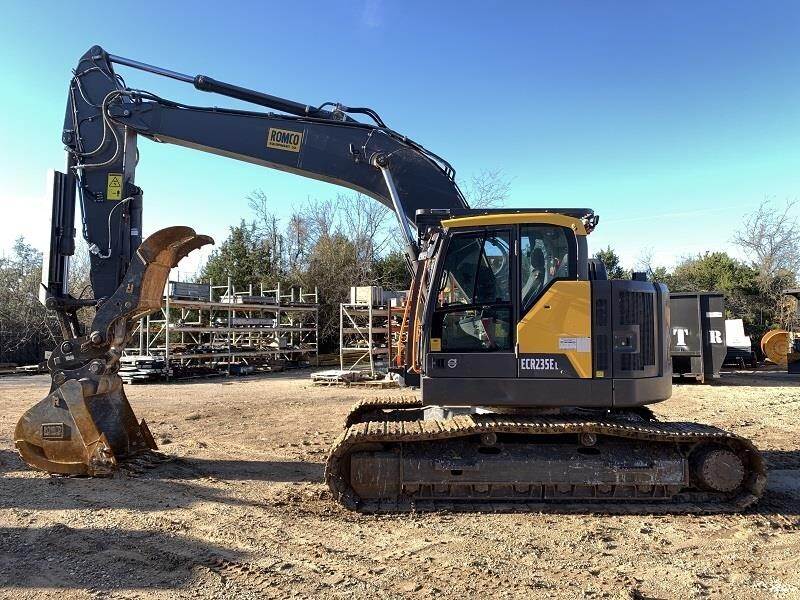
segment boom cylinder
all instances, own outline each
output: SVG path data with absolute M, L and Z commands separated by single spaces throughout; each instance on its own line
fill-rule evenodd
M 187 83 L 191 83 L 197 90 L 215 93 L 298 116 L 309 116 L 321 118 L 333 118 L 332 111 L 322 110 L 315 107 L 231 84 L 219 81 L 205 75 L 192 76 L 116 55 L 108 54 L 110 62 L 141 70 Z M 344 116 L 344 120 L 356 122 L 352 118 Z

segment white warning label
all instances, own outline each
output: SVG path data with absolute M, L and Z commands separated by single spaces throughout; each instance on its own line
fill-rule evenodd
M 582 352 L 591 352 L 591 339 L 587 337 L 561 337 L 559 340 L 559 350 Z

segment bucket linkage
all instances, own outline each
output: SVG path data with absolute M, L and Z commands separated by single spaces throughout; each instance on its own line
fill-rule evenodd
M 113 294 L 99 305 L 88 335 L 64 340 L 52 353 L 47 363 L 52 382 L 49 395 L 26 412 L 15 428 L 15 444 L 23 460 L 31 467 L 56 474 L 97 476 L 110 475 L 122 461 L 158 449 L 144 420 L 138 421 L 126 397 L 121 379 L 118 374 L 119 361 L 139 319 L 159 309 L 170 270 L 191 251 L 213 242 L 209 236 L 199 235 L 189 227 L 178 226 L 163 229 L 149 236 L 138 249 L 121 284 Z

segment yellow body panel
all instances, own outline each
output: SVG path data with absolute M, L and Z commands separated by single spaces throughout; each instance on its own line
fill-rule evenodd
M 476 226 L 489 226 L 519 224 L 550 224 L 570 228 L 578 235 L 587 235 L 585 227 L 581 220 L 561 214 L 553 213 L 509 213 L 507 214 L 493 214 L 454 218 L 442 221 L 442 225 L 449 228 Z
M 579 377 L 589 379 L 592 375 L 591 329 L 591 287 L 589 281 L 556 281 L 539 299 L 527 314 L 523 316 L 517 326 L 517 338 L 519 346 L 519 354 L 563 354 L 568 358 Z

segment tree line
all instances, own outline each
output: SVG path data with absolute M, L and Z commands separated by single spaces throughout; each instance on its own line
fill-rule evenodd
M 251 217 L 230 228 L 230 234 L 212 253 L 196 279 L 202 282 L 226 283 L 228 276 L 237 286 L 274 287 L 300 286 L 309 291 L 316 287 L 319 293 L 319 343 L 322 351 L 336 350 L 339 337 L 339 304 L 349 301 L 350 286 L 379 285 L 388 290 L 404 290 L 410 288 L 410 278 L 394 213 L 373 199 L 361 194 L 347 193 L 325 200 L 310 199 L 295 209 L 287 219 L 281 221 L 271 209 L 269 199 L 263 191 L 257 189 L 248 198 Z M 461 186 L 470 206 L 491 207 L 501 205 L 507 200 L 511 182 L 499 171 L 486 170 L 476 174 Z
M 387 289 L 408 289 L 410 282 L 393 212 L 374 200 L 360 194 L 342 194 L 326 200 L 308 200 L 283 219 L 277 218 L 265 193 L 259 190 L 249 196 L 250 216 L 231 228 L 227 238 L 214 250 L 195 279 L 224 285 L 229 275 L 237 287 L 263 284 L 267 287 L 301 285 L 307 290 L 317 287 L 320 297 L 320 346 L 323 351 L 334 350 L 338 341 L 339 303 L 348 301 L 350 285 L 380 285 Z M 671 291 L 720 291 L 726 295 L 726 317 L 743 319 L 746 331 L 756 342 L 767 329 L 799 326 L 794 308 L 781 292 L 797 285 L 800 271 L 800 235 L 793 201 L 781 207 L 765 200 L 748 216 L 731 241 L 743 259 L 719 250 L 681 258 L 671 269 L 655 264 L 651 252 L 643 251 L 634 269 L 645 272 L 649 279 L 665 283 Z M 20 237 L 7 255 L 0 257 L 0 362 L 29 363 L 41 361 L 44 351 L 53 347 L 59 338 L 57 322 L 37 300 L 41 277 L 41 253 Z M 511 183 L 498 172 L 484 172 L 472 178 L 464 187 L 470 206 L 480 207 L 504 205 Z M 90 297 L 87 246 L 81 239 L 73 259 L 70 292 L 75 296 Z M 614 249 L 610 246 L 595 253 L 604 262 L 610 278 L 630 278 L 631 272 L 623 267 Z M 84 311 L 83 320 L 91 320 L 91 310 Z
M 257 290 L 263 283 L 267 288 L 301 286 L 307 291 L 317 289 L 320 301 L 319 323 L 320 349 L 331 350 L 338 337 L 340 303 L 348 302 L 350 285 L 380 285 L 387 289 L 406 289 L 410 283 L 404 259 L 395 238 L 393 214 L 374 200 L 361 194 L 339 195 L 329 200 L 309 200 L 291 214 L 284 225 L 271 209 L 264 191 L 256 191 L 248 198 L 253 217 L 230 228 L 229 236 L 213 251 L 197 277 L 197 281 L 224 284 L 229 276 L 238 289 L 252 285 Z
M 744 258 L 739 259 L 724 251 L 708 252 L 680 258 L 672 269 L 655 265 L 651 250 L 644 250 L 636 262 L 634 270 L 645 273 L 650 280 L 666 284 L 670 291 L 713 291 L 725 293 L 726 318 L 742 318 L 746 332 L 756 343 L 766 331 L 776 328 L 796 328 L 799 324 L 794 302 L 783 294 L 785 290 L 797 287 L 800 270 L 800 234 L 797 217 L 793 216 L 797 202 L 788 202 L 781 208 L 768 200 L 764 200 L 753 212 L 746 216 L 741 228 L 733 234 L 731 242 Z M 613 247 L 609 246 L 594 255 L 605 264 L 610 279 L 625 279 L 632 277 L 632 271 L 624 269 Z

